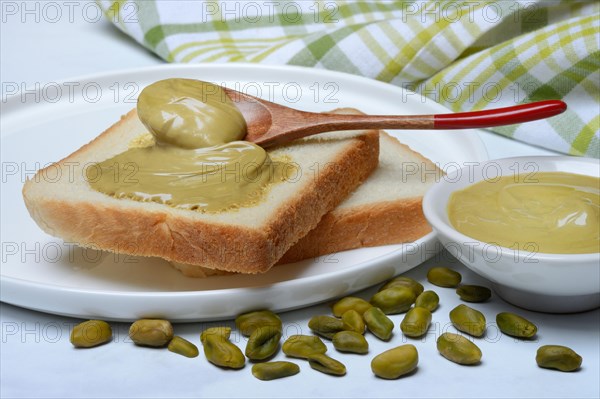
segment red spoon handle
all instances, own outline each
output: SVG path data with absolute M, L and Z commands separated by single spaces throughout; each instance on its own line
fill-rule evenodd
M 557 115 L 563 112 L 567 109 L 567 105 L 563 101 L 557 100 L 547 100 L 503 108 L 470 112 L 444 114 L 434 115 L 434 129 L 457 129 L 480 128 L 522 123 L 545 118 Z

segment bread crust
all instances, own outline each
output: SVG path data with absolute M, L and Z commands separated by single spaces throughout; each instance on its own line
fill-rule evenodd
M 309 189 L 302 191 L 284 206 L 273 213 L 265 228 L 257 229 L 234 225 L 187 218 L 183 215 L 165 210 L 153 210 L 128 207 L 113 207 L 74 198 L 59 200 L 32 192 L 36 177 L 27 181 L 23 189 L 23 195 L 26 206 L 35 222 L 46 232 L 82 246 L 139 256 L 155 256 L 171 261 L 240 273 L 259 273 L 267 271 L 298 240 L 317 225 L 323 215 L 334 208 L 377 167 L 378 161 L 379 140 L 377 131 L 368 131 L 350 140 L 354 143 L 334 159 L 335 167 L 324 168 L 311 182 Z M 57 163 L 60 168 L 75 158 L 85 158 L 95 145 L 119 133 L 136 114 L 134 109 L 92 141 Z
M 341 251 L 359 248 L 412 242 L 431 232 L 431 228 L 424 218 L 422 207 L 422 196 L 398 201 L 381 202 L 358 207 L 354 207 L 343 210 L 336 209 L 326 214 L 315 228 L 303 237 L 280 258 L 276 266 L 336 253 Z M 198 266 L 183 264 L 171 264 L 187 277 L 205 278 L 217 275 L 226 275 L 231 273 L 217 270 L 212 271 Z
M 351 249 L 411 242 L 431 232 L 431 228 L 425 220 L 422 209 L 422 197 L 417 197 L 400 201 L 393 201 L 382 203 L 370 204 L 341 211 L 335 210 L 325 215 L 315 229 L 311 231 L 285 253 L 277 264 L 291 263 L 306 259 Z

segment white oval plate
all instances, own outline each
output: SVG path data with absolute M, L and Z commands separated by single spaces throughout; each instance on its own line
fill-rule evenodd
M 180 322 L 230 318 L 244 311 L 261 308 L 283 311 L 310 305 L 362 289 L 415 267 L 433 255 L 440 247 L 433 233 L 413 243 L 352 250 L 275 268 L 263 275 L 234 275 L 200 279 L 186 278 L 162 260 L 132 257 L 82 249 L 43 233 L 28 215 L 21 196 L 23 181 L 42 166 L 66 156 L 99 134 L 135 105 L 138 93 L 148 84 L 168 77 L 186 77 L 210 81 L 304 110 L 325 111 L 340 107 L 354 107 L 371 114 L 424 114 L 449 112 L 444 107 L 419 95 L 391 85 L 352 75 L 317 69 L 247 64 L 171 65 L 88 76 L 54 84 L 41 85 L 34 90 L 9 99 L 2 104 L 2 165 L 1 222 L 2 240 L 1 301 L 36 310 L 69 316 L 127 321 L 143 317 L 161 317 Z M 487 153 L 479 136 L 472 131 L 398 131 L 392 133 L 414 149 L 438 163 L 448 173 L 468 162 L 487 160 Z

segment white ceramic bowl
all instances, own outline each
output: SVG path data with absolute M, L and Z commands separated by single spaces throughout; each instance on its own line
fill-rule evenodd
M 539 172 L 559 171 L 599 177 L 600 161 L 596 159 L 561 156 L 537 156 L 508 158 L 489 161 L 466 167 L 446 176 L 429 190 L 423 200 L 424 214 L 446 249 L 470 269 L 491 281 L 497 294 L 507 301 L 524 308 L 532 310 L 555 313 L 564 313 L 590 310 L 600 306 L 600 253 L 588 254 L 552 254 L 521 251 L 493 245 L 474 239 L 459 232 L 450 224 L 447 212 L 447 204 L 452 193 L 485 179 L 493 179 L 497 176 L 509 176 Z

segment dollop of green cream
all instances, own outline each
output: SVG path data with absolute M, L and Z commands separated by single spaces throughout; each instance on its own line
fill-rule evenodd
M 180 148 L 194 149 L 219 145 L 243 139 L 246 133 L 246 124 L 243 116 L 224 90 L 220 86 L 207 82 L 190 79 L 173 78 L 159 81 L 147 86 L 140 94 L 137 105 L 138 117 L 156 139 L 157 143 L 166 143 Z

